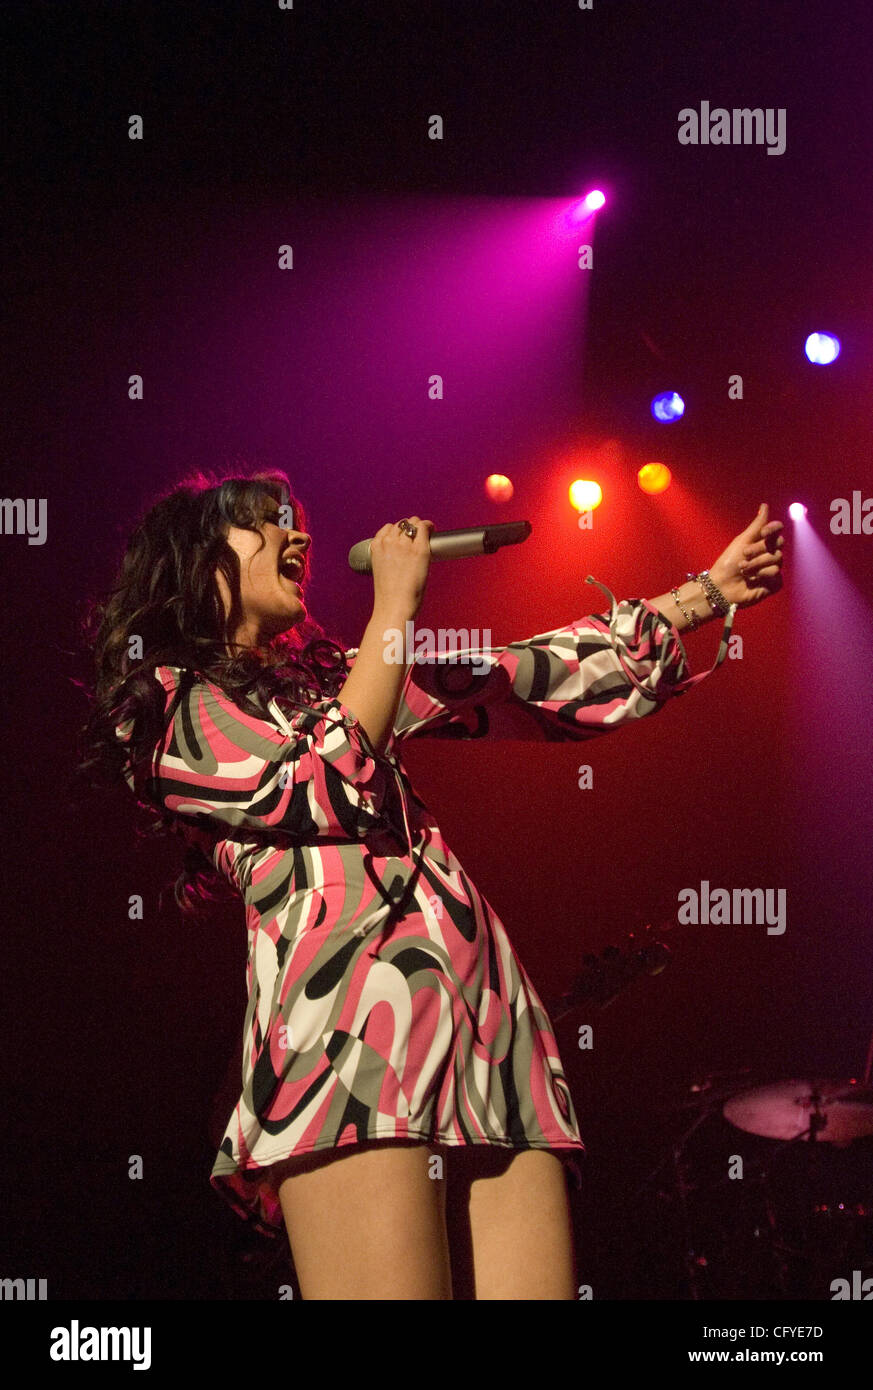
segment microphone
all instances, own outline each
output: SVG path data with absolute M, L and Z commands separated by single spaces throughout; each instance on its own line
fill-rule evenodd
M 432 532 L 430 538 L 430 553 L 432 559 L 447 559 L 494 553 L 504 545 L 520 543 L 530 535 L 532 527 L 529 521 L 491 524 L 479 527 L 445 531 L 440 533 Z M 372 573 L 370 544 L 371 538 L 358 543 L 351 548 L 348 559 L 350 567 L 358 573 Z

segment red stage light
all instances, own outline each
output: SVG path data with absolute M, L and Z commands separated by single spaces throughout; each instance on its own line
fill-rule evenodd
M 492 474 L 486 479 L 485 486 L 486 495 L 493 501 L 506 502 L 512 498 L 514 490 L 513 485 L 507 476 L 499 474 Z

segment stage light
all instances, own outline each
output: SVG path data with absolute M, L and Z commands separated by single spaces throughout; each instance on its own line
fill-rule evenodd
M 670 484 L 672 479 L 671 471 L 666 465 L 659 463 L 648 463 L 640 468 L 637 475 L 638 484 L 643 491 L 651 495 L 655 495 L 665 491 Z
M 586 197 L 574 206 L 568 216 L 570 223 L 575 226 L 584 222 L 597 211 L 604 206 L 606 199 L 605 194 L 600 190 L 591 190 Z
M 513 485 L 507 476 L 499 474 L 492 474 L 486 479 L 485 488 L 486 494 L 492 501 L 505 502 L 512 498 L 514 490 Z
M 794 502 L 788 507 L 789 515 L 795 521 L 802 519 L 807 513 L 807 509 L 805 505 L 799 502 Z
M 572 505 L 579 512 L 592 510 L 599 506 L 602 500 L 603 494 L 599 484 L 594 481 L 577 479 L 571 485 L 569 489 L 569 498 Z
M 664 392 L 652 399 L 651 406 L 651 412 L 658 421 L 664 423 L 672 422 L 684 415 L 685 405 L 684 400 L 675 392 Z
M 838 357 L 841 347 L 839 340 L 830 334 L 816 332 L 809 335 L 805 343 L 805 352 L 809 361 L 817 365 L 827 365 L 833 362 Z

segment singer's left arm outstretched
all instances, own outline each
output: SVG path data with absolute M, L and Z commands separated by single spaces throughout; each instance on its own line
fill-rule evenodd
M 661 709 L 671 696 L 681 693 L 710 673 L 690 677 L 680 634 L 689 630 L 692 614 L 700 624 L 717 617 L 700 583 L 687 581 L 677 587 L 679 606 L 670 592 L 651 599 L 613 600 L 609 611 L 582 618 L 566 626 L 500 647 L 480 650 L 465 664 L 432 658 L 417 661 L 407 670 L 387 752 L 396 741 L 419 736 L 467 739 L 483 737 L 558 740 L 591 738 Z M 710 569 L 710 577 L 729 604 L 741 609 L 754 605 L 781 587 L 782 522 L 768 522 L 765 504 L 750 525 L 733 539 Z M 724 658 L 731 611 L 716 666 Z

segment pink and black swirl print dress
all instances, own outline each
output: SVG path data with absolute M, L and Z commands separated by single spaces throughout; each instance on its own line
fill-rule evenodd
M 244 901 L 248 943 L 241 1093 L 226 1128 L 209 1180 L 214 1188 L 264 1235 L 284 1232 L 278 1197 L 264 1168 L 287 1157 L 373 1140 L 416 1139 L 436 1145 L 556 1149 L 579 1180 L 572 1155 L 585 1151 L 550 1020 L 496 912 L 471 881 L 406 775 L 398 751 L 404 739 L 416 737 L 584 740 L 649 714 L 711 672 L 689 677 L 679 633 L 645 600 L 616 601 L 606 588 L 612 610 L 501 648 L 479 650 L 465 667 L 436 656 L 417 659 L 407 670 L 393 731 L 384 753 L 377 756 L 357 719 L 338 697 L 305 705 L 273 699 L 261 719 L 243 712 L 217 687 L 191 671 L 161 665 L 154 673 L 166 691 L 167 732 L 152 761 L 149 794 L 177 816 L 187 838 L 204 848 Z M 714 671 L 726 654 L 733 609 L 727 618 Z

